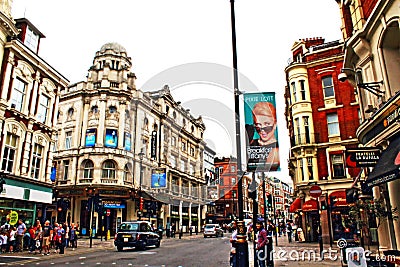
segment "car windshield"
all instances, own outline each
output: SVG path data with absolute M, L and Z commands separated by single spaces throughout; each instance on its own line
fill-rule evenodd
M 207 229 L 211 229 L 217 226 L 213 225 L 206 225 L 205 228 Z
M 137 231 L 139 227 L 139 224 L 137 223 L 122 223 L 119 228 L 121 230 Z

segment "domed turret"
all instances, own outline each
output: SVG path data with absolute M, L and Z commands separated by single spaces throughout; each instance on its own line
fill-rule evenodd
M 126 49 L 121 45 L 117 43 L 107 43 L 103 45 L 100 50 L 100 53 L 105 53 L 107 49 L 108 50 L 112 50 L 117 53 L 126 53 Z

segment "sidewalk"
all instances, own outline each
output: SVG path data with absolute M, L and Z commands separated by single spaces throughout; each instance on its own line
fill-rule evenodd
M 332 250 L 332 255 L 324 254 L 326 255 L 324 260 L 320 260 L 319 255 L 320 252 L 318 243 L 309 243 L 293 241 L 290 244 L 288 241 L 287 236 L 282 236 L 277 239 L 278 246 L 276 244 L 276 240 L 273 236 L 274 262 L 274 267 L 287 266 L 293 267 L 298 266 L 341 266 L 340 257 L 339 253 L 340 253 L 339 249 L 335 248 L 330 249 L 328 245 L 324 245 L 323 249 L 327 251 Z M 254 255 L 253 242 L 249 242 L 249 266 L 252 267 L 254 266 Z M 338 253 L 335 252 L 336 249 Z
M 50 255 L 45 255 L 30 253 L 27 251 L 12 253 L 5 253 L 0 256 L 9 256 L 30 257 L 42 257 L 51 258 L 62 257 L 70 255 L 76 255 L 84 253 L 89 252 L 104 250 L 115 250 L 114 243 L 114 237 L 108 240 L 97 238 L 92 238 L 92 247 L 90 247 L 90 237 L 80 237 L 78 240 L 77 248 L 73 249 L 69 247 L 65 249 L 65 253 L 63 254 L 55 253 L 53 248 L 50 252 Z M 182 237 L 183 240 L 188 240 L 192 239 L 203 238 L 203 235 L 199 233 L 198 235 L 194 234 L 190 235 L 185 233 Z M 165 242 L 167 240 L 179 240 L 179 236 L 177 234 L 175 238 L 166 238 L 164 235 L 161 242 Z

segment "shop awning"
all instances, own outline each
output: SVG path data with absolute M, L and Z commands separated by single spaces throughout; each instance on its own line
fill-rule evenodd
M 302 209 L 302 211 L 311 211 L 318 210 L 318 204 L 317 200 L 313 199 L 311 199 L 307 201 L 303 204 Z
M 329 194 L 329 198 L 328 201 L 329 205 L 333 205 L 333 207 L 346 206 L 347 206 L 346 197 L 346 191 L 344 190 L 338 190 Z
M 293 213 L 300 209 L 301 209 L 301 200 L 300 198 L 296 198 L 290 206 L 289 208 L 289 212 Z
M 400 170 L 400 136 L 392 141 L 390 143 L 386 150 L 384 150 L 374 169 L 368 176 L 366 183 L 368 187 L 372 187 L 389 182 L 395 180 L 399 178 Z

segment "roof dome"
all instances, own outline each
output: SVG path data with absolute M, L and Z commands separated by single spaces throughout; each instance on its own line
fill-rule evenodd
M 101 47 L 100 52 L 103 53 L 107 50 L 112 50 L 117 53 L 122 53 L 122 52 L 126 53 L 126 49 L 121 45 L 117 43 L 106 43 Z

